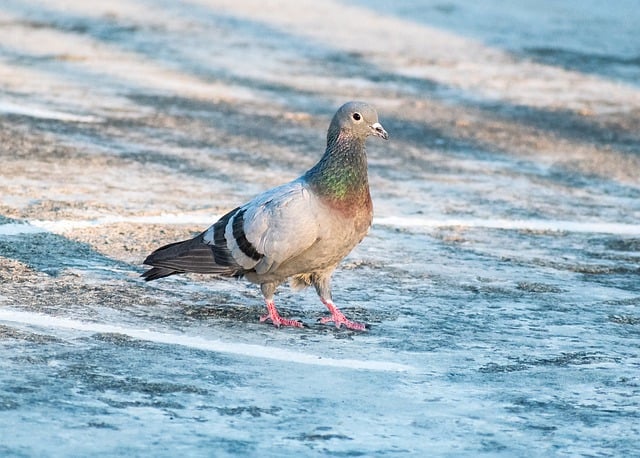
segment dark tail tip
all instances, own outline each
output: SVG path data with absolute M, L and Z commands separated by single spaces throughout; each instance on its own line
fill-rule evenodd
M 175 274 L 180 273 L 172 269 L 160 267 L 154 267 L 144 272 L 141 276 L 146 281 L 150 281 L 169 276 Z

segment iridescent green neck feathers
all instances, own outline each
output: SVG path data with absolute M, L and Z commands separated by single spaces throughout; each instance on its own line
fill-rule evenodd
M 364 144 L 364 139 L 353 138 L 347 135 L 339 135 L 330 140 L 325 153 L 317 165 L 308 171 L 305 177 L 317 194 L 322 198 L 338 204 L 356 203 L 369 195 L 366 154 Z

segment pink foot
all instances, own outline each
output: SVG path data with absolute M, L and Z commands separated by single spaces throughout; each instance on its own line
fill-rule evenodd
M 269 313 L 260 317 L 260 322 L 264 322 L 270 319 L 274 326 L 278 328 L 281 326 L 288 326 L 301 328 L 304 326 L 301 322 L 294 320 L 282 318 L 279 314 L 277 310 L 273 301 L 266 300 L 266 305 Z
M 347 328 L 353 330 L 361 331 L 365 331 L 366 329 L 365 325 L 361 323 L 349 320 L 344 315 L 331 301 L 322 300 L 329 310 L 332 316 L 330 317 L 324 317 L 319 320 L 323 324 L 333 322 L 338 329 L 343 325 Z

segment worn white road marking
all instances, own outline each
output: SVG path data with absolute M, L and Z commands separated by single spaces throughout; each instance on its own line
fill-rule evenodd
M 374 219 L 374 224 L 385 226 L 408 228 L 422 228 L 426 229 L 448 227 L 464 227 L 513 230 L 524 230 L 557 232 L 600 233 L 622 235 L 640 235 L 640 224 L 631 224 L 614 222 L 598 221 L 593 222 L 553 220 L 520 220 L 498 219 L 432 219 L 420 217 L 380 217 Z
M 201 350 L 282 361 L 294 363 L 344 368 L 358 370 L 367 370 L 391 372 L 403 372 L 415 370 L 412 366 L 393 362 L 369 360 L 343 359 L 331 358 L 289 350 L 282 348 L 251 344 L 222 341 L 193 336 L 126 327 L 118 325 L 95 323 L 37 313 L 4 309 L 0 309 L 0 322 L 6 322 L 52 329 L 63 329 L 94 333 L 111 333 L 124 335 L 136 339 L 170 345 L 177 345 Z
M 88 115 L 81 115 L 54 110 L 48 108 L 35 106 L 30 106 L 23 104 L 15 104 L 10 102 L 2 101 L 0 104 L 0 113 L 14 114 L 36 118 L 71 122 L 92 123 L 96 123 L 101 121 L 100 117 Z
M 374 218 L 374 225 L 420 230 L 424 230 L 448 227 L 479 228 L 513 230 L 523 230 L 557 232 L 594 233 L 621 235 L 640 235 L 640 224 L 634 224 L 606 221 L 578 221 L 533 219 L 527 220 L 493 219 L 437 219 L 424 217 L 388 216 Z M 30 220 L 24 224 L 18 223 L 0 224 L 0 235 L 13 235 L 28 233 L 49 231 L 59 233 L 79 229 L 117 223 L 160 224 L 186 224 L 204 226 L 208 226 L 214 223 L 221 215 L 198 213 L 189 213 L 177 214 L 168 214 L 145 216 L 119 216 L 115 215 L 89 220 Z

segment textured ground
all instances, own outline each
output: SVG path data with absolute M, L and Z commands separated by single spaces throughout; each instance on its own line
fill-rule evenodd
M 288 455 L 387 456 L 634 456 L 640 448 L 640 62 L 636 28 L 640 15 L 633 0 L 616 2 L 615 8 L 596 2 L 497 2 L 399 2 L 283 1 L 266 7 L 259 1 L 194 0 L 187 2 L 114 0 L 96 5 L 78 0 L 3 1 L 0 5 L 0 290 L 0 456 L 277 456 Z M 139 280 L 141 260 L 156 246 L 193 235 L 231 208 L 267 188 L 300 175 L 321 156 L 329 119 L 340 104 L 354 98 L 375 104 L 391 140 L 369 142 L 370 178 L 377 217 L 369 237 L 347 258 L 334 277 L 335 300 L 348 316 L 371 325 L 366 334 L 340 330 L 316 323 L 325 312 L 312 291 L 297 293 L 283 287 L 276 299 L 283 314 L 304 320 L 308 328 L 279 330 L 257 322 L 263 308 L 258 289 L 241 281 L 188 276 L 146 284 Z

